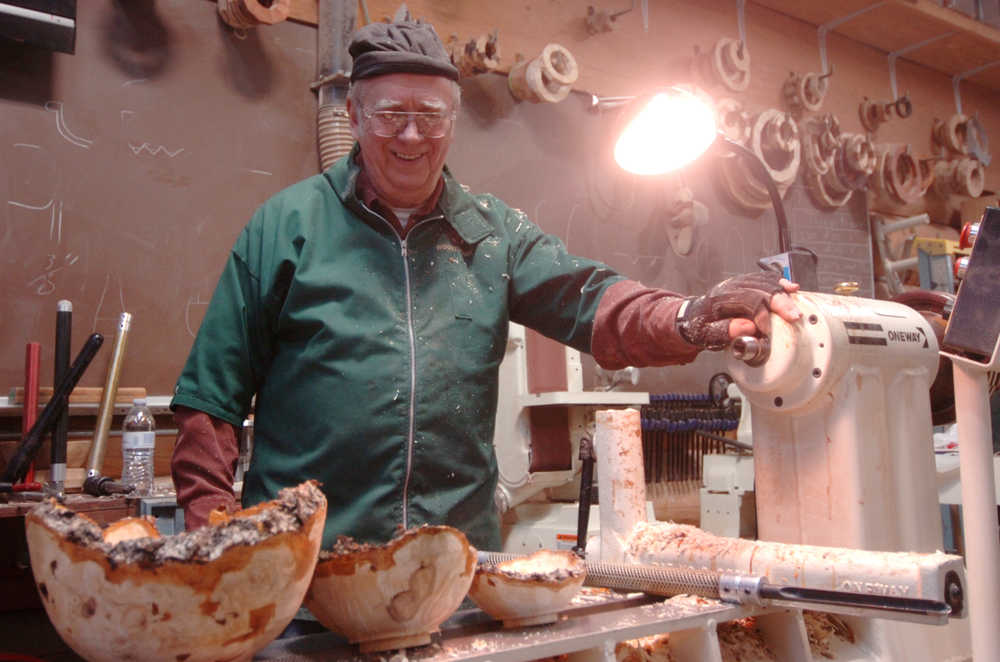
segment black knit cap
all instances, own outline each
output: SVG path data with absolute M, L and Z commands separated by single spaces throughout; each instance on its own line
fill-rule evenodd
M 417 21 L 405 21 L 392 23 L 376 22 L 364 26 L 355 32 L 348 51 L 353 58 L 351 81 L 392 73 L 412 73 L 442 76 L 457 81 L 460 73 L 451 62 L 450 57 L 432 25 Z

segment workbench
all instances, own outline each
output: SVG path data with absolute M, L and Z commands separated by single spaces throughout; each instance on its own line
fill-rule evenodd
M 699 629 L 713 628 L 719 623 L 780 610 L 756 608 L 689 596 L 667 599 L 636 593 L 622 594 L 602 589 L 585 589 L 551 625 L 507 629 L 477 608 L 461 609 L 444 623 L 429 645 L 400 651 L 393 650 L 366 654 L 359 653 L 358 648 L 332 632 L 326 632 L 276 640 L 255 655 L 254 660 L 280 660 L 284 662 L 321 660 L 396 661 L 409 660 L 425 662 L 448 661 L 473 661 L 514 662 L 544 658 L 590 649 L 599 649 L 604 659 L 613 659 L 616 642 L 671 632 L 671 647 L 685 646 L 684 638 L 697 638 Z
M 7 501 L 0 501 L 0 539 L 5 543 L 0 548 L 0 581 L 4 586 L 5 598 L 0 607 L 0 612 L 21 609 L 41 609 L 41 603 L 38 598 L 32 573 L 27 561 L 24 516 L 40 502 L 20 499 L 15 495 L 7 495 Z M 132 499 L 121 496 L 110 496 L 96 497 L 81 493 L 66 495 L 65 506 L 76 513 L 83 513 L 100 524 L 104 525 L 138 513 L 138 499 Z

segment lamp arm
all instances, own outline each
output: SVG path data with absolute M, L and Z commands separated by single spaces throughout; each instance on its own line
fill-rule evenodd
M 770 196 L 778 227 L 779 253 L 785 253 L 791 249 L 787 217 L 784 208 L 782 199 L 776 185 L 762 160 L 758 157 L 756 153 L 739 143 L 732 140 L 720 133 L 713 145 L 718 146 L 745 157 L 751 165 L 757 176 L 765 185 Z

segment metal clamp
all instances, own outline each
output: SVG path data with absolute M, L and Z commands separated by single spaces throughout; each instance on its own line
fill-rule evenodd
M 741 604 L 764 604 L 761 595 L 761 587 L 763 583 L 763 577 L 759 576 L 754 577 L 729 574 L 722 574 L 719 579 L 719 596 L 722 601 Z

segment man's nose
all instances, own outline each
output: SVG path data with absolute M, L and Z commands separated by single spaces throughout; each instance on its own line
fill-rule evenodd
M 398 134 L 398 138 L 405 141 L 418 141 L 422 139 L 422 136 L 416 124 L 416 118 L 412 117 L 408 117 L 407 122 L 402 131 Z

